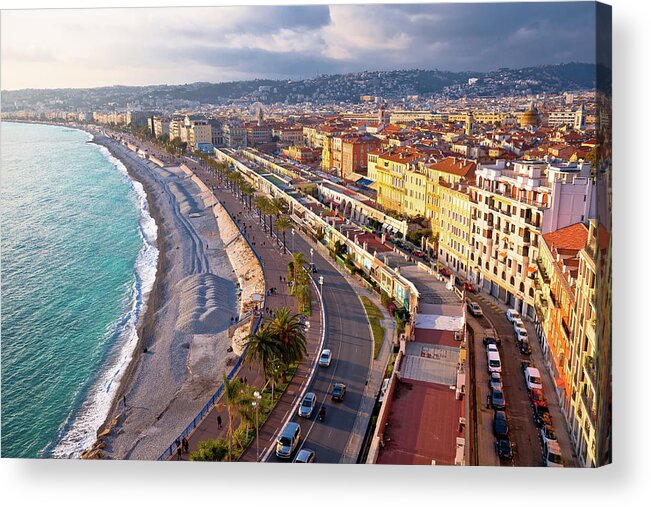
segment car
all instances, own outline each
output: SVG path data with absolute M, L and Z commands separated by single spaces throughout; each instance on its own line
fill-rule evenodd
M 485 329 L 485 335 L 483 339 L 483 341 L 484 345 L 488 345 L 490 343 L 494 343 L 498 345 L 502 344 L 501 343 L 501 339 L 497 333 L 491 329 Z
M 332 399 L 336 401 L 342 401 L 345 395 L 346 391 L 346 385 L 342 383 L 335 383 L 332 392 Z
M 522 328 L 526 328 L 522 319 L 518 317 L 513 319 L 512 322 L 514 330 L 518 327 Z
M 480 306 L 475 302 L 469 301 L 467 304 L 468 311 L 475 317 L 481 317 L 483 316 L 483 312 Z
M 298 415 L 301 417 L 309 418 L 312 416 L 316 403 L 317 399 L 315 393 L 311 392 L 307 392 L 303 398 L 298 410 Z
M 390 378 L 385 378 L 383 381 L 378 399 L 379 404 L 380 403 L 384 403 L 383 402 L 385 398 L 388 387 L 390 382 Z
M 528 367 L 524 369 L 524 376 L 527 387 L 529 390 L 536 389 L 543 389 L 542 384 L 541 377 L 540 373 L 538 369 L 533 367 Z
M 491 395 L 491 404 L 494 409 L 502 410 L 506 408 L 506 404 L 503 392 L 501 389 L 497 389 L 493 388 Z
M 495 410 L 494 414 L 493 427 L 494 434 L 499 438 L 508 437 L 509 431 L 507 419 L 505 411 L 501 410 Z
M 464 285 L 464 289 L 468 292 L 475 294 L 478 292 L 476 287 L 471 283 L 466 281 L 463 285 Z
M 549 444 L 544 446 L 543 449 L 545 461 L 545 465 L 548 467 L 563 467 L 563 461 L 561 452 L 559 444 L 555 442 L 550 442 Z
M 547 407 L 545 406 L 535 406 L 533 411 L 534 413 L 534 421 L 535 425 L 539 428 L 543 427 L 545 425 L 552 425 L 551 416 Z
M 530 345 L 528 340 L 524 339 L 519 342 L 518 346 L 520 351 L 523 355 L 531 355 L 532 351 L 531 345 Z
M 312 273 L 316 273 L 318 272 L 317 267 L 314 263 L 310 263 L 309 266 L 310 270 Z
M 521 319 L 519 312 L 514 309 L 508 309 L 506 312 L 506 318 L 507 318 L 509 322 L 513 323 L 513 320 L 517 318 L 517 319 Z
M 523 340 L 527 340 L 528 342 L 528 334 L 525 328 L 523 327 L 515 327 L 514 330 L 514 335 L 517 342 L 519 342 Z
M 488 343 L 486 348 L 487 352 L 498 352 L 498 349 L 496 344 L 494 343 Z
M 331 362 L 331 358 L 332 354 L 330 349 L 323 349 L 323 350 L 319 359 L 319 366 L 325 367 L 329 366 Z
M 277 457 L 286 459 L 291 457 L 293 453 L 296 449 L 300 441 L 301 433 L 301 429 L 299 424 L 295 422 L 288 422 L 283 429 L 276 442 L 276 449 L 275 453 Z
M 450 277 L 452 273 L 451 272 L 451 271 L 444 267 L 439 270 L 440 274 L 445 277 Z
M 488 372 L 490 373 L 494 372 L 501 373 L 501 361 L 499 353 L 496 349 L 496 345 L 490 345 L 487 347 L 495 347 L 495 349 L 488 349 L 487 354 Z
M 534 366 L 532 361 L 528 360 L 522 360 L 521 363 L 521 368 L 523 372 L 529 367 L 533 367 Z
M 505 460 L 512 460 L 513 456 L 512 451 L 512 445 L 508 437 L 505 437 L 496 439 L 496 447 L 497 453 L 500 459 Z
M 557 443 L 557 438 L 554 430 L 552 426 L 548 425 L 544 425 L 540 430 L 540 437 L 543 448 L 550 442 Z
M 547 404 L 542 390 L 538 389 L 529 390 L 529 396 L 531 403 L 533 407 L 540 406 L 547 406 Z
M 294 463 L 313 463 L 315 460 L 315 452 L 312 450 L 303 448 L 299 451 L 294 459 Z
M 490 374 L 489 385 L 491 389 L 503 389 L 501 374 L 496 372 L 494 372 Z

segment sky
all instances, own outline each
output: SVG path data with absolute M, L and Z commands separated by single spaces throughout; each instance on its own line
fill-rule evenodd
M 178 84 L 202 81 L 219 82 L 259 78 L 300 79 L 322 74 L 333 74 L 366 70 L 435 69 L 454 71 L 488 71 L 503 67 L 516 68 L 547 64 L 595 61 L 595 10 L 593 2 L 537 2 L 533 3 L 400 4 L 266 5 L 231 7 L 2 10 L 0 24 L 1 54 L 0 85 L 3 90 L 30 88 L 77 88 L 116 85 Z

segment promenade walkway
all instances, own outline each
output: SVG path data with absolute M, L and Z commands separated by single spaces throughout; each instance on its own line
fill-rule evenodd
M 196 165 L 191 162 L 187 163 L 206 184 L 215 188 L 215 196 L 237 221 L 241 230 L 247 229 L 245 235 L 261 259 L 265 281 L 265 291 L 275 287 L 275 293 L 266 297 L 264 314 L 267 308 L 273 311 L 286 306 L 292 311 L 297 312 L 296 300 L 289 294 L 289 287 L 280 279 L 287 277 L 287 265 L 291 257 L 290 253 L 284 254 L 281 246 L 265 232 L 256 213 L 247 209 L 238 198 L 225 188 L 218 186 L 218 182 Z M 288 411 L 309 380 L 313 361 L 320 351 L 322 334 L 321 310 L 313 287 L 312 294 L 312 312 L 308 320 L 309 326 L 307 333 L 307 357 L 300 364 L 292 380 L 274 410 L 260 430 L 258 443 L 261 451 L 271 444 Z M 211 439 L 215 440 L 227 437 L 228 415 L 225 404 L 218 401 L 214 407 L 189 436 L 189 452 L 197 450 L 201 441 Z M 247 384 L 262 388 L 264 381 L 262 373 L 254 366 L 244 363 L 236 374 L 237 378 L 247 378 Z M 254 440 L 242 457 L 241 461 L 256 461 L 256 443 Z M 181 460 L 188 460 L 190 453 L 182 453 Z M 218 428 L 218 417 L 221 417 L 222 427 Z M 237 427 L 240 421 L 234 421 L 233 428 Z M 176 454 L 169 459 L 179 459 Z

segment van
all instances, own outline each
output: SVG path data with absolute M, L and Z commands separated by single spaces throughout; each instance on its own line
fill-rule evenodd
M 533 367 L 527 367 L 524 371 L 525 381 L 529 390 L 538 389 L 542 389 L 542 384 L 541 377 L 540 373 L 538 369 Z
M 299 424 L 295 422 L 288 422 L 278 437 L 275 453 L 277 457 L 289 459 L 297 448 L 300 441 L 301 433 L 301 429 Z
M 563 467 L 563 462 L 560 448 L 559 444 L 555 441 L 547 441 L 545 445 L 543 450 L 544 452 L 545 466 L 550 467 Z
M 499 352 L 490 349 L 487 353 L 488 369 L 489 373 L 498 372 L 496 373 L 501 373 L 501 363 L 500 359 Z

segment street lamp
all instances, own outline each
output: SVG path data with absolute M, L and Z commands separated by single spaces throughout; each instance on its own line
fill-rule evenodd
M 292 252 L 295 252 L 295 229 L 292 228 L 291 232 L 292 236 Z
M 259 422 L 258 418 L 259 408 L 259 401 L 262 397 L 259 391 L 255 391 L 254 396 L 255 400 L 252 403 L 253 408 L 254 406 L 256 417 L 256 462 L 259 462 Z
M 324 279 L 322 275 L 319 278 L 319 282 L 321 294 L 323 297 L 323 287 Z
M 313 248 L 310 248 L 311 262 L 312 264 L 313 262 L 313 255 L 314 251 Z

